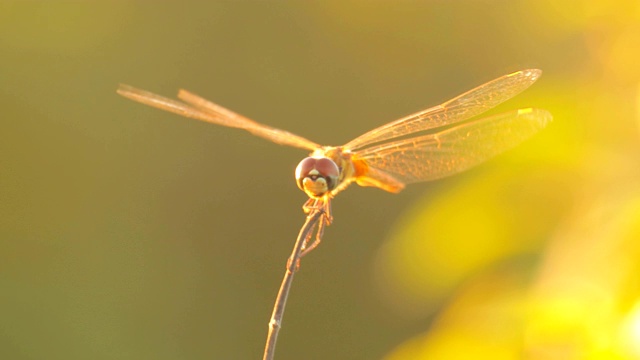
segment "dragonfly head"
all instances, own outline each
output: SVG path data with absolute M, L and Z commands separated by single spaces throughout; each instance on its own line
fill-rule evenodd
M 305 192 L 309 196 L 313 198 L 320 198 L 335 188 L 338 182 L 340 171 L 334 161 L 326 157 L 307 157 L 300 162 L 297 167 L 295 172 L 296 182 L 299 188 Z

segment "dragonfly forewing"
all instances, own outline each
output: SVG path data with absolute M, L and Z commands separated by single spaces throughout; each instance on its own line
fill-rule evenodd
M 357 150 L 372 144 L 405 136 L 415 133 L 453 124 L 463 121 L 480 114 L 515 96 L 533 84 L 541 76 L 541 71 L 537 69 L 529 69 L 512 73 L 483 84 L 440 105 L 413 114 L 381 126 L 366 133 L 347 143 L 344 147 L 351 150 Z

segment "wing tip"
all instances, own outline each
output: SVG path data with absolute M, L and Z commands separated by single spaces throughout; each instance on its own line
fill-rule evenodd
M 129 92 L 133 89 L 135 89 L 135 88 L 129 85 L 123 83 L 119 83 L 118 86 L 117 90 L 116 88 L 116 93 L 121 94 L 119 95 L 124 95 L 124 94 Z
M 535 82 L 542 74 L 542 70 L 533 68 L 529 69 L 526 69 L 515 72 L 509 75 L 512 76 L 523 76 L 531 79 L 532 82 Z
M 548 111 L 543 109 L 531 108 L 518 109 L 518 116 L 525 116 L 532 120 L 534 120 L 543 128 L 547 126 L 553 119 L 553 115 Z

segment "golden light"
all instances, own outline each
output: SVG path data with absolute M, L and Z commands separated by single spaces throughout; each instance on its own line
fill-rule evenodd
M 631 358 L 640 358 L 640 302 L 639 300 L 623 320 L 620 331 L 620 343 L 622 352 Z

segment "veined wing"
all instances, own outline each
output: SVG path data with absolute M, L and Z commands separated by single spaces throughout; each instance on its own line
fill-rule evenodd
M 357 150 L 371 144 L 427 130 L 460 122 L 482 113 L 513 97 L 527 88 L 535 82 L 541 74 L 541 70 L 535 69 L 529 69 L 512 73 L 483 84 L 440 105 L 413 114 L 381 126 L 364 134 L 344 145 L 345 149 Z
M 528 108 L 513 111 L 469 122 L 432 134 L 375 145 L 361 150 L 354 153 L 354 158 L 363 160 L 371 167 L 404 183 L 410 183 L 433 180 L 461 172 L 515 146 L 545 127 L 552 119 L 551 114 L 545 110 Z
M 309 150 L 314 150 L 321 147 L 318 144 L 299 136 L 286 131 L 264 125 L 249 119 L 183 90 L 180 91 L 179 97 L 183 100 L 192 104 L 190 105 L 149 92 L 126 85 L 121 84 L 116 93 L 138 102 L 187 117 L 219 125 L 247 130 L 253 134 L 267 139 L 278 144 L 301 148 Z

